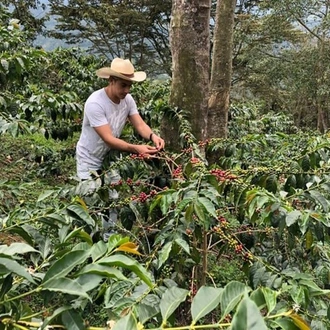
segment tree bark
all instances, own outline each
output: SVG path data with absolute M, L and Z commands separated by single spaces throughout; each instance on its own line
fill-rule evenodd
M 228 115 L 232 72 L 233 35 L 234 27 L 234 16 L 236 4 L 236 0 L 217 0 L 216 18 L 216 22 L 214 34 L 212 66 L 210 88 L 210 94 L 208 106 L 208 118 L 207 135 L 208 139 L 217 138 L 226 138 L 227 136 Z M 209 163 L 215 163 L 217 158 L 215 154 L 209 151 L 207 156 Z
M 209 30 L 211 0 L 173 0 L 172 7 L 172 15 L 170 27 L 170 42 L 172 57 L 172 79 L 170 99 L 171 106 L 184 110 L 187 114 L 187 119 L 190 123 L 192 128 L 192 134 L 200 141 L 204 140 L 206 136 L 207 116 L 208 102 L 210 59 L 210 28 Z M 177 150 L 180 148 L 179 139 L 179 126 L 178 119 L 174 120 L 166 120 L 162 128 L 162 133 L 166 140 L 167 145 L 170 149 Z
M 325 133 L 328 129 L 329 125 L 328 112 L 328 102 L 326 101 L 328 97 L 328 92 L 324 94 L 324 86 L 326 86 L 326 82 L 327 78 L 326 77 L 327 73 L 324 69 L 325 57 L 325 45 L 326 35 L 324 31 L 323 31 L 322 35 L 318 42 L 318 47 L 319 57 L 317 65 L 317 71 L 318 73 L 316 97 L 317 117 L 317 128 L 321 133 Z

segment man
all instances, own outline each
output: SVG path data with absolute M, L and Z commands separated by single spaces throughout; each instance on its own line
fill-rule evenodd
M 113 150 L 144 155 L 153 155 L 164 148 L 164 140 L 154 133 L 139 115 L 135 101 L 129 92 L 133 82 L 140 82 L 146 80 L 146 73 L 141 71 L 135 72 L 134 67 L 128 59 L 115 58 L 111 63 L 111 67 L 105 67 L 97 70 L 96 74 L 98 77 L 108 79 L 108 85 L 104 88 L 97 90 L 90 95 L 85 104 L 81 135 L 76 147 L 77 175 L 81 180 L 92 179 L 92 172 L 100 174 L 104 158 L 109 151 Z M 154 146 L 143 144 L 131 144 L 119 138 L 127 120 L 127 118 L 136 130 L 144 139 L 152 141 Z M 111 184 L 120 179 L 119 176 L 112 173 Z M 114 214 L 113 224 L 116 220 Z
M 77 167 L 77 174 L 80 179 L 87 179 L 91 178 L 91 171 L 96 171 L 101 169 L 103 160 L 108 151 L 113 149 L 125 152 L 147 155 L 152 155 L 164 148 L 164 140 L 154 133 L 151 129 L 143 120 L 138 112 L 136 104 L 129 92 L 133 82 L 140 82 L 146 79 L 146 72 L 135 72 L 132 63 L 128 60 L 124 60 L 116 57 L 112 62 L 110 67 L 100 68 L 96 73 L 98 77 L 108 79 L 109 83 L 107 87 L 103 88 L 92 93 L 85 103 L 84 111 L 84 115 L 81 135 L 76 147 Z M 120 139 L 120 135 L 126 122 L 127 118 L 142 137 L 153 142 L 155 146 L 130 144 Z

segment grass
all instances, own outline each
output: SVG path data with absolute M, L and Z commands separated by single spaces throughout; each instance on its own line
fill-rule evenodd
M 52 185 L 65 181 L 75 174 L 75 161 L 74 157 L 75 143 L 78 137 L 65 141 L 55 141 L 51 139 L 48 140 L 40 134 L 35 134 L 31 135 L 26 135 L 17 137 L 13 137 L 9 135 L 0 135 L 0 161 L 2 172 L 1 179 L 20 182 L 42 181 L 46 185 Z M 45 168 L 51 168 L 50 163 L 57 157 L 59 157 L 61 169 L 58 173 L 53 172 L 45 173 Z M 62 157 L 66 153 L 69 157 Z M 59 178 L 63 180 L 58 181 Z
M 48 140 L 40 134 L 35 134 L 16 137 L 9 135 L 0 135 L 0 166 L 1 170 L 0 183 L 0 214 L 23 201 L 28 202 L 34 202 L 42 191 L 60 187 L 76 181 L 72 180 L 75 175 L 75 160 L 74 156 L 77 137 L 75 136 L 70 140 L 62 141 Z
M 66 185 L 72 181 L 72 178 L 75 174 L 75 162 L 74 155 L 76 136 L 72 140 L 62 141 L 47 140 L 44 136 L 38 134 L 15 137 L 8 135 L 0 135 L 0 167 L 1 171 L 0 182 L 0 220 L 15 208 L 26 203 L 34 203 L 42 191 L 49 190 Z M 0 244 L 8 244 L 23 240 L 18 236 L 0 231 Z

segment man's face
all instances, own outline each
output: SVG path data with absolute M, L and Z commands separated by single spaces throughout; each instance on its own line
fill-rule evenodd
M 133 82 L 117 78 L 114 82 L 114 90 L 117 97 L 121 99 L 124 99 L 129 92 Z

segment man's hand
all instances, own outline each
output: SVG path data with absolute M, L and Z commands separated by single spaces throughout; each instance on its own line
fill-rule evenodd
M 146 139 L 146 140 L 150 138 L 150 139 L 154 144 L 158 151 L 164 150 L 165 144 L 164 140 L 154 133 L 153 133 L 151 129 L 144 121 L 139 114 L 135 114 L 131 116 L 130 115 L 129 119 L 132 124 L 137 131 L 142 137 Z
M 135 145 L 135 147 L 134 148 L 136 153 L 142 155 L 153 155 L 159 152 L 159 151 L 156 147 L 148 145 Z
M 154 144 L 155 145 L 157 150 L 160 151 L 164 149 L 165 145 L 165 141 L 154 133 L 153 132 L 151 140 Z

